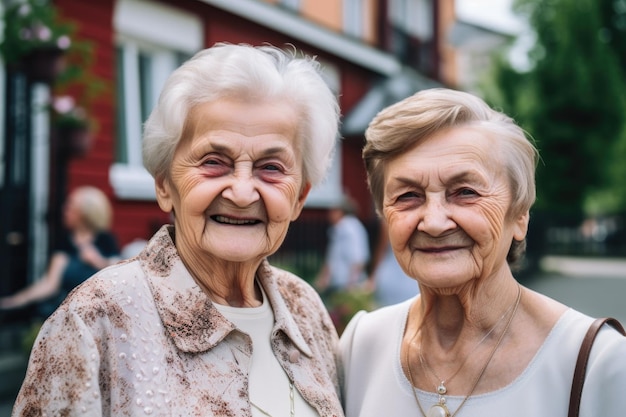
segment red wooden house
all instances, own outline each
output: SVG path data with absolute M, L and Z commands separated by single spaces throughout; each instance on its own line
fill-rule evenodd
M 370 226 L 376 223 L 360 155 L 365 127 L 377 111 L 389 104 L 446 78 L 454 61 L 445 45 L 444 32 L 454 19 L 453 0 L 375 0 L 359 1 L 337 0 L 53 0 L 63 18 L 77 23 L 79 37 L 92 43 L 96 55 L 92 71 L 99 77 L 108 81 L 108 87 L 93 103 L 90 115 L 97 123 L 92 144 L 85 155 L 64 160 L 54 159 L 56 142 L 51 143 L 47 115 L 37 111 L 35 104 L 46 101 L 53 92 L 46 83 L 39 83 L 5 69 L 1 108 L 6 127 L 2 137 L 2 152 L 0 240 L 0 261 L 5 268 L 0 285 L 0 294 L 10 292 L 37 278 L 45 264 L 47 244 L 53 231 L 54 214 L 67 191 L 82 184 L 96 185 L 107 192 L 114 204 L 114 231 L 123 246 L 138 238 L 147 239 L 160 224 L 170 221 L 155 203 L 152 179 L 142 167 L 140 151 L 141 127 L 157 97 L 164 80 L 175 67 L 199 49 L 221 42 L 257 44 L 292 45 L 308 54 L 315 55 L 323 64 L 328 82 L 338 95 L 343 115 L 342 140 L 333 171 L 325 184 L 313 192 L 302 216 L 294 226 L 282 251 L 320 252 L 325 242 L 325 207 L 344 190 L 359 202 L 361 219 Z M 21 108 L 26 109 L 26 115 L 15 112 Z

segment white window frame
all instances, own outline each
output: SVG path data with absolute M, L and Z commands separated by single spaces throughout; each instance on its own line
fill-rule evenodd
M 110 181 L 116 197 L 121 199 L 144 200 L 156 200 L 154 180 L 143 166 L 141 155 L 142 118 L 140 104 L 139 75 L 136 70 L 140 51 L 150 50 L 153 58 L 159 60 L 161 72 L 152 73 L 156 94 L 160 91 L 162 85 L 173 69 L 174 51 L 193 53 L 203 48 L 202 41 L 203 28 L 201 23 L 195 16 L 187 14 L 171 7 L 141 0 L 118 0 L 114 17 L 117 44 L 123 50 L 125 67 L 124 74 L 126 117 L 127 162 L 123 163 L 117 162 L 112 165 L 109 172 Z M 341 144 L 337 143 L 335 157 L 325 181 L 312 189 L 306 202 L 306 207 L 329 207 L 342 192 L 342 165 Z M 321 62 L 323 70 L 323 77 L 332 90 L 339 96 L 340 92 L 340 77 L 339 70 L 329 62 Z M 168 27 L 168 31 L 163 31 L 162 27 Z
M 157 97 L 167 77 L 177 66 L 176 53 L 186 53 L 191 55 L 202 48 L 204 28 L 199 17 L 170 6 L 144 0 L 117 0 L 114 13 L 114 25 L 117 46 L 121 48 L 124 59 L 123 76 L 125 113 L 126 122 L 124 128 L 127 161 L 114 163 L 110 168 L 109 175 L 110 182 L 116 196 L 121 199 L 146 200 L 156 200 L 154 180 L 142 165 L 141 144 L 143 122 L 141 112 L 139 71 L 137 71 L 140 52 L 149 51 L 154 64 L 151 69 L 152 89 Z
M 363 0 L 344 0 L 343 5 L 343 24 L 344 32 L 349 35 L 360 39 L 364 33 L 364 11 L 363 9 L 365 5 Z
M 415 36 L 422 41 L 428 41 L 432 39 L 434 35 L 433 6 L 433 0 L 391 0 L 388 7 L 391 21 L 397 26 L 401 28 L 408 33 Z

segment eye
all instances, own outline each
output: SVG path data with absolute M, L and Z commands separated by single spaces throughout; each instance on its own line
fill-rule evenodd
M 274 175 L 282 173 L 286 173 L 289 169 L 288 163 L 280 158 L 273 157 L 269 158 L 265 158 L 256 162 L 255 165 L 257 170 L 263 175 Z
M 423 193 L 416 191 L 405 191 L 407 192 L 400 193 L 393 201 L 392 205 L 396 206 L 398 209 L 407 208 L 411 208 L 423 204 L 424 198 Z
M 282 167 L 277 164 L 271 163 L 269 163 L 262 166 L 262 169 L 266 171 L 273 171 L 280 172 L 282 171 Z
M 224 175 L 229 172 L 230 172 L 232 165 L 231 161 L 228 159 L 218 155 L 211 154 L 206 156 L 201 163 L 201 167 L 205 173 L 211 176 L 217 176 Z
M 204 161 L 203 162 L 204 165 L 219 165 L 220 163 L 217 159 L 213 158 L 209 158 L 211 159 L 207 159 Z
M 463 197 L 476 197 L 480 195 L 473 189 L 469 188 L 468 188 L 460 188 L 456 193 L 458 196 Z
M 398 196 L 397 199 L 399 201 L 405 201 L 416 198 L 419 196 L 414 192 L 407 192 Z
M 203 165 L 227 165 L 230 163 L 230 159 L 229 159 L 223 155 L 218 153 L 213 152 L 205 155 L 201 157 L 201 161 Z
M 271 161 L 266 161 L 260 162 L 256 165 L 255 170 L 257 177 L 263 181 L 270 183 L 275 183 L 281 181 L 285 177 L 286 169 L 284 165 L 280 163 L 280 161 L 273 160 Z

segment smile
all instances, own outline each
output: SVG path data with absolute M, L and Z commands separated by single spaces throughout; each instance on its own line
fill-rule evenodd
M 252 225 L 260 223 L 260 221 L 252 219 L 237 219 L 226 217 L 221 215 L 217 215 L 212 217 L 216 222 L 224 224 L 235 225 Z
M 418 248 L 419 251 L 430 253 L 438 253 L 452 251 L 457 250 L 463 248 L 459 246 L 447 246 L 445 247 L 430 247 Z

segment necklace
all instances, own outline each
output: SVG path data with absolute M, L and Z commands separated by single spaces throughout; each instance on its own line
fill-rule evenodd
M 293 382 L 290 382 L 289 387 L 290 412 L 290 417 L 294 417 L 295 415 L 295 397 L 294 386 Z M 260 407 L 250 400 L 249 399 L 250 404 L 260 412 L 264 415 L 268 417 L 272 417 L 272 415 L 265 410 Z
M 521 286 L 518 285 L 518 294 L 511 314 L 504 329 L 491 352 L 486 362 L 472 384 L 470 391 L 464 398 L 455 412 L 451 414 L 447 407 L 446 403 L 445 394 L 447 391 L 443 382 L 436 388 L 439 395 L 438 403 L 433 404 L 427 414 L 422 407 L 417 396 L 410 365 L 409 358 L 409 348 L 405 349 L 405 361 L 412 392 L 417 405 L 423 417 L 454 417 L 465 404 L 473 393 L 492 359 L 503 340 L 505 335 L 508 331 L 519 306 L 521 298 Z M 418 332 L 416 331 L 409 344 L 410 347 Z
M 506 310 L 491 328 L 471 350 L 467 355 L 462 363 L 452 375 L 445 379 L 438 376 L 434 370 L 428 363 L 423 356 L 422 353 L 421 342 L 418 351 L 419 359 L 422 367 L 433 375 L 438 383 L 436 386 L 437 394 L 443 395 L 447 393 L 447 388 L 444 383 L 451 381 L 460 371 L 471 356 L 474 351 L 489 337 L 508 314 L 515 306 L 515 302 Z

